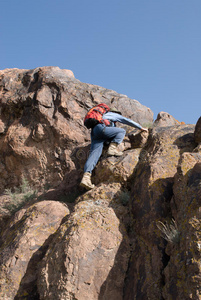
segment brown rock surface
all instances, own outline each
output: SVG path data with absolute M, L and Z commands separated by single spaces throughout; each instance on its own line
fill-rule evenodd
M 128 209 L 122 205 L 121 196 L 121 186 L 118 182 L 117 184 L 103 185 L 87 193 L 78 199 L 73 213 L 67 221 L 62 224 L 55 237 L 44 258 L 39 272 L 38 283 L 38 288 L 41 299 L 105 299 L 118 300 L 122 299 L 123 295 L 124 280 L 127 268 L 130 247 L 128 238 L 123 221 L 126 222 Z
M 20 299 L 27 294 L 33 294 L 37 291 L 34 290 L 34 284 L 36 280 L 36 269 L 38 261 L 40 261 L 44 254 L 51 240 L 51 236 L 55 233 L 64 217 L 70 212 L 66 205 L 53 201 L 43 201 L 33 205 L 26 209 L 21 210 L 11 219 L 1 237 L 0 260 L 0 299 L 14 299 L 15 296 Z
M 93 178 L 94 182 L 96 185 L 103 182 L 121 182 L 121 184 L 123 184 L 127 182 L 132 174 L 139 160 L 140 153 L 142 149 L 140 148 L 136 148 L 138 149 L 132 149 L 125 152 L 124 155 L 118 158 L 114 157 L 103 157 L 98 164 L 94 172 L 94 176 Z
M 134 130 L 130 132 L 129 131 L 128 137 L 131 144 L 131 148 L 141 148 L 146 144 L 148 136 L 148 133 L 146 132 L 142 132 L 138 130 Z
M 201 299 L 200 289 L 201 279 L 200 280 L 201 268 L 200 264 L 201 246 L 200 238 L 201 230 L 201 221 L 200 223 L 201 215 L 201 155 L 196 153 L 183 153 L 180 160 L 177 172 L 174 179 L 174 183 L 173 187 L 174 197 L 171 204 L 174 218 L 178 229 L 179 239 L 177 243 L 169 243 L 166 252 L 170 259 L 164 271 L 165 278 L 164 279 L 165 285 L 163 289 L 163 295 L 164 299 L 169 299 L 173 298 L 180 299 Z

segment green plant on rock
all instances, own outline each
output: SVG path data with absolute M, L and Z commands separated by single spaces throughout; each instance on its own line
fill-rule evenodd
M 124 206 L 128 205 L 130 197 L 130 192 L 127 190 L 123 190 L 125 191 L 121 191 L 121 193 L 119 197 L 120 200 L 123 206 Z
M 22 183 L 20 187 L 20 188 L 21 193 L 25 193 L 23 194 L 28 193 L 31 191 L 31 190 L 28 180 L 24 177 L 22 179 Z
M 180 233 L 178 229 L 177 225 L 174 219 L 173 218 L 169 224 L 164 224 L 163 222 L 159 221 L 158 221 L 156 225 L 161 232 L 162 233 L 162 237 L 166 240 L 171 243 L 177 244 L 179 241 L 180 237 Z
M 143 122 L 142 127 L 147 128 L 152 128 L 153 126 L 153 122 L 146 122 L 148 123 L 144 123 Z
M 27 203 L 37 197 L 37 191 L 32 189 L 29 184 L 27 179 L 23 177 L 22 179 L 22 183 L 19 188 L 14 188 L 13 190 L 9 189 L 7 189 L 5 190 L 5 194 L 6 194 L 10 197 L 10 201 L 3 206 L 3 208 L 10 212 L 12 214 L 19 210 Z

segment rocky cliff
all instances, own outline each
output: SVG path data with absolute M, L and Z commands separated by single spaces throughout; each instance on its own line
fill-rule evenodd
M 195 125 L 186 125 L 176 120 L 167 113 L 161 112 L 153 123 L 153 112 L 135 100 L 101 87 L 83 83 L 76 79 L 70 70 L 62 70 L 56 67 L 45 67 L 32 70 L 7 69 L 0 72 L 0 189 L 1 193 L 0 202 L 1 231 L 0 242 L 0 299 L 39 299 L 118 300 L 201 299 L 200 281 L 201 221 L 201 210 L 200 206 L 201 196 L 201 117 Z M 101 101 L 116 106 L 124 115 L 150 129 L 148 135 L 126 126 L 127 134 L 121 146 L 125 154 L 121 157 L 107 157 L 104 152 L 93 173 L 92 181 L 97 185 L 93 190 L 87 192 L 78 186 L 90 146 L 90 133 L 83 125 L 83 118 L 88 108 Z

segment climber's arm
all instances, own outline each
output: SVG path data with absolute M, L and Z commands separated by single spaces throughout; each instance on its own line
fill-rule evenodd
M 139 129 L 143 131 L 147 131 L 148 130 L 144 128 L 139 124 L 130 119 L 123 116 L 117 113 L 109 112 L 103 115 L 103 119 L 107 119 L 113 122 L 118 122 L 134 127 Z

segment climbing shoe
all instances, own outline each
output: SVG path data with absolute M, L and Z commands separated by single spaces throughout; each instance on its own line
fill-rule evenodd
M 80 186 L 81 186 L 87 189 L 88 190 L 92 189 L 96 186 L 93 184 L 92 185 L 91 178 L 91 173 L 87 172 L 85 172 L 81 181 Z
M 123 152 L 118 150 L 118 148 L 117 150 L 118 144 L 116 143 L 110 143 L 107 154 L 109 156 L 122 156 L 123 154 Z

